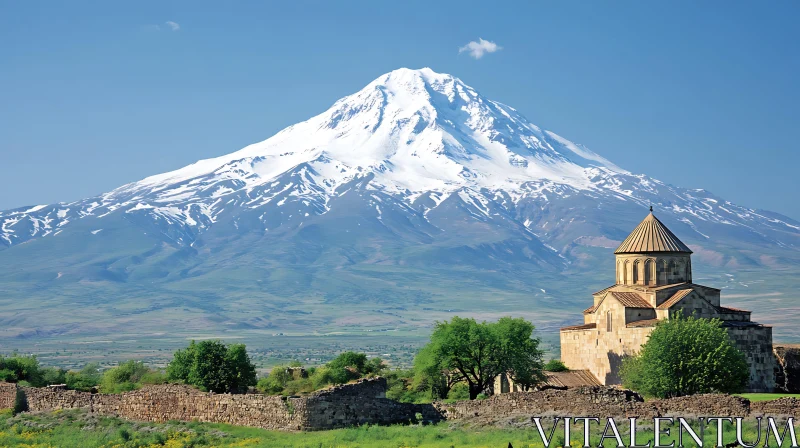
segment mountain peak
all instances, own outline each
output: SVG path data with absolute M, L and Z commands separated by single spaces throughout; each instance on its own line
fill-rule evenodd
M 358 92 L 340 99 L 326 111 L 308 120 L 289 127 L 270 138 L 225 156 L 201 161 L 176 171 L 148 178 L 125 189 L 180 182 L 214 173 L 238 173 L 235 177 L 246 186 L 266 183 L 293 167 L 303 163 L 311 163 L 318 172 L 327 172 L 319 181 L 328 186 L 340 185 L 369 172 L 374 173 L 373 187 L 389 191 L 454 191 L 462 187 L 519 190 L 526 181 L 546 181 L 581 189 L 592 188 L 592 178 L 598 169 L 614 172 L 625 172 L 602 157 L 551 132 L 544 131 L 510 107 L 486 98 L 454 76 L 435 72 L 429 68 L 416 69 L 400 68 L 379 77 Z M 332 164 L 336 170 L 325 169 L 322 164 Z

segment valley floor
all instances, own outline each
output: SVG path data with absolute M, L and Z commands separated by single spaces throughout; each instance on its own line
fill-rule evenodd
M 20 447 L 35 448 L 54 447 L 67 448 L 116 447 L 120 448 L 135 447 L 288 447 L 329 448 L 350 447 L 373 448 L 396 447 L 508 447 L 543 447 L 542 441 L 529 417 L 510 418 L 500 429 L 442 423 L 428 426 L 392 426 L 386 427 L 370 426 L 326 431 L 287 433 L 220 424 L 171 422 L 163 424 L 130 422 L 114 418 L 93 416 L 81 410 L 58 411 L 47 413 L 11 415 L 10 411 L 0 411 L 0 447 Z M 653 437 L 652 428 L 644 427 L 641 433 L 637 433 L 637 442 L 645 443 Z M 573 431 L 572 446 L 582 446 L 582 431 Z M 725 428 L 724 441 L 736 441 L 733 426 Z M 755 428 L 747 428 L 744 433 L 745 441 L 756 440 Z M 714 431 L 707 431 L 703 445 L 713 446 Z M 591 446 L 598 446 L 599 432 L 593 427 Z M 563 446 L 563 435 L 555 434 L 555 446 Z M 621 426 L 623 440 L 628 441 L 629 437 Z M 665 437 L 667 445 L 675 438 Z M 613 439 L 605 442 L 613 444 Z

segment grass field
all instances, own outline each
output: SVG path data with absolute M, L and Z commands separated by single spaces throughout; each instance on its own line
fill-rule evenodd
M 800 394 L 778 393 L 746 393 L 744 394 L 739 394 L 737 395 L 748 399 L 751 401 L 764 401 L 773 400 L 786 397 L 800 398 Z
M 514 447 L 543 447 L 540 437 L 528 418 L 522 418 L 508 422 L 508 428 L 459 427 L 448 423 L 425 426 L 371 426 L 325 431 L 288 433 L 220 424 L 172 422 L 163 424 L 130 422 L 114 418 L 93 416 L 81 410 L 57 411 L 49 413 L 11 415 L 10 411 L 0 411 L 0 447 L 44 448 L 49 447 L 72 448 L 112 447 L 119 448 L 148 447 L 278 447 L 323 448 L 357 447 L 364 448 L 407 447 L 443 448 L 458 447 L 508 447 L 509 442 Z M 652 422 L 642 422 L 642 431 L 637 433 L 637 443 L 644 444 L 653 439 Z M 573 427 L 571 446 L 583 446 L 582 427 Z M 597 446 L 603 425 L 592 424 L 591 446 Z M 724 429 L 724 442 L 736 441 L 734 426 L 726 425 Z M 714 446 L 715 430 L 705 430 L 704 446 Z M 757 438 L 754 426 L 744 430 L 744 440 L 751 443 Z M 554 446 L 564 446 L 562 426 L 554 436 Z M 622 437 L 626 444 L 630 441 L 624 422 L 619 422 Z M 662 444 L 669 445 L 677 436 L 677 431 L 672 430 L 673 437 L 662 437 Z M 605 440 L 606 446 L 616 446 L 614 439 Z M 685 435 L 684 446 L 693 446 L 690 439 Z

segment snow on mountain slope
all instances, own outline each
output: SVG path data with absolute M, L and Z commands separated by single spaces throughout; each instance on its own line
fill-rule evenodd
M 87 217 L 102 219 L 117 214 L 147 229 L 155 229 L 176 245 L 191 245 L 221 219 L 231 219 L 249 211 L 256 211 L 264 231 L 287 226 L 295 228 L 329 212 L 335 199 L 355 189 L 375 192 L 367 206 L 370 216 L 384 218 L 379 198 L 391 198 L 398 212 L 430 223 L 431 212 L 449 201 L 459 201 L 474 220 L 511 220 L 529 238 L 552 244 L 533 207 L 519 207 L 528 201 L 540 205 L 560 199 L 580 197 L 597 203 L 655 205 L 705 238 L 702 222 L 740 227 L 771 245 L 797 248 L 800 224 L 782 216 L 739 207 L 702 191 L 676 188 L 642 175 L 633 175 L 590 150 L 531 123 L 511 107 L 487 99 L 455 77 L 425 68 L 418 70 L 400 69 L 383 75 L 358 92 L 336 102 L 330 109 L 304 122 L 286 128 L 270 138 L 221 157 L 203 160 L 175 171 L 149 177 L 97 197 L 68 204 L 45 205 L 0 212 L 0 247 L 17 245 L 34 238 L 55 235 Z

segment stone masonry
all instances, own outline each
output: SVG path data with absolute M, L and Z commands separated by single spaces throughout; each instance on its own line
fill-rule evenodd
M 490 425 L 515 416 L 595 416 L 620 418 L 635 417 L 646 419 L 662 416 L 690 416 L 746 417 L 751 416 L 800 417 L 800 400 L 789 398 L 753 403 L 744 398 L 727 395 L 707 394 L 644 402 L 639 395 L 631 391 L 603 386 L 586 387 L 563 390 L 552 389 L 533 392 L 515 392 L 493 396 L 484 400 L 462 401 L 454 403 L 413 404 L 401 403 L 385 398 L 386 380 L 379 378 L 341 386 L 300 398 L 286 398 L 253 394 L 239 395 L 204 393 L 182 385 L 147 386 L 140 390 L 116 395 L 96 394 L 45 388 L 38 389 L 0 382 L 0 407 L 11 407 L 19 389 L 23 393 L 29 411 L 47 411 L 62 409 L 82 408 L 94 413 L 138 421 L 161 422 L 176 420 L 226 423 L 275 430 L 320 430 L 368 424 L 383 424 L 448 421 L 460 421 Z
M 385 378 L 373 378 L 320 391 L 305 397 L 285 397 L 250 394 L 240 395 L 205 393 L 188 386 L 170 384 L 146 386 L 139 390 L 120 394 L 96 394 L 52 388 L 35 388 L 0 382 L 0 408 L 12 408 L 18 390 L 23 393 L 28 411 L 46 411 L 81 408 L 94 413 L 138 421 L 163 422 L 174 420 L 224 423 L 275 430 L 320 430 L 366 424 L 387 424 L 417 422 L 420 414 L 425 421 L 440 421 L 441 417 L 433 406 L 401 403 L 385 398 L 386 382 Z
M 561 359 L 571 370 L 585 370 L 594 375 L 601 384 L 608 385 L 620 384 L 619 370 L 623 359 L 636 354 L 658 322 L 675 318 L 679 314 L 707 319 L 719 319 L 734 343 L 746 356 L 750 376 L 747 390 L 751 392 L 771 392 L 775 387 L 776 362 L 772 350 L 772 328 L 752 321 L 750 311 L 721 306 L 719 289 L 693 283 L 691 250 L 654 216 L 651 212 L 622 243 L 615 252 L 616 262 L 615 284 L 593 294 L 593 304 L 583 312 L 583 324 L 562 328 L 560 333 Z

